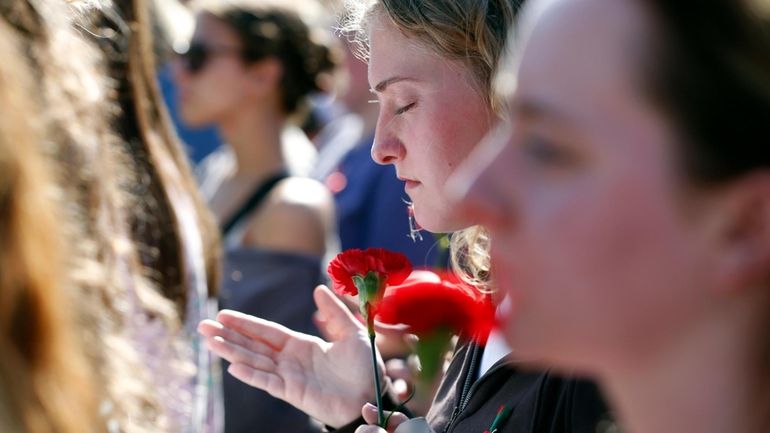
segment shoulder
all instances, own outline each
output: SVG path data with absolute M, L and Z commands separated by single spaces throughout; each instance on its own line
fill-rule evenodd
M 248 226 L 245 243 L 263 248 L 314 255 L 324 255 L 327 233 L 333 228 L 334 211 L 333 200 L 330 193 L 321 183 L 308 178 L 292 177 L 280 182 L 271 192 L 258 215 Z

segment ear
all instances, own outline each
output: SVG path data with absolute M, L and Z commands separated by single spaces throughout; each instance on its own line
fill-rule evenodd
M 247 71 L 249 78 L 248 91 L 256 96 L 261 97 L 275 91 L 280 84 L 281 79 L 283 75 L 283 69 L 279 60 L 273 57 L 266 57 L 247 66 Z
M 737 181 L 726 189 L 725 206 L 720 235 L 722 251 L 717 275 L 720 280 L 720 287 L 733 292 L 770 284 L 770 170 L 764 170 Z

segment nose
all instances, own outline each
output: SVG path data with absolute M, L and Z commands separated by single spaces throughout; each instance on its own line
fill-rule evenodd
M 514 186 L 512 172 L 511 149 L 509 145 L 511 129 L 508 124 L 502 123 L 490 132 L 458 168 L 446 184 L 447 194 L 455 203 L 457 211 L 474 224 L 483 225 L 490 229 L 511 224 L 515 216 L 513 211 L 514 205 L 512 201 Z
M 401 141 L 392 130 L 390 126 L 382 120 L 382 113 L 381 113 L 376 126 L 374 141 L 371 152 L 372 159 L 377 163 L 381 165 L 394 164 L 403 159 L 406 153 L 406 149 Z

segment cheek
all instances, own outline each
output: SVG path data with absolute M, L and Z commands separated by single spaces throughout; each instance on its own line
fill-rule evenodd
M 625 344 L 632 341 L 639 346 L 680 319 L 689 300 L 687 275 L 693 264 L 687 257 L 692 257 L 679 220 L 663 191 L 629 178 L 611 183 L 600 182 L 610 188 L 601 188 L 599 182 L 577 181 L 561 190 L 535 191 L 525 197 L 521 225 L 522 243 L 527 246 L 526 253 L 518 255 L 513 284 L 520 290 L 518 312 L 520 316 L 518 334 L 527 333 L 528 345 L 540 345 L 544 356 L 581 358 L 610 350 L 626 350 Z
M 204 70 L 202 74 L 190 82 L 189 96 L 186 102 L 186 112 L 202 121 L 215 121 L 219 115 L 237 104 L 243 96 L 243 77 L 238 75 L 227 69 L 220 69 Z
M 428 110 L 422 119 L 414 119 L 421 128 L 421 136 L 417 141 L 428 163 L 434 166 L 441 175 L 439 181 L 443 185 L 447 179 L 468 156 L 490 129 L 491 119 L 483 114 L 483 106 L 472 112 L 454 108 L 457 102 L 443 101 L 443 104 Z

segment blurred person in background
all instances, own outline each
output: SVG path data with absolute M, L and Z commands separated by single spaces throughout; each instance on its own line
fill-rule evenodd
M 194 17 L 186 2 L 175 0 L 151 0 L 151 17 L 153 24 L 154 42 L 156 57 L 158 64 L 158 79 L 162 95 L 171 116 L 172 121 L 178 135 L 193 164 L 199 163 L 222 144 L 216 128 L 212 126 L 190 127 L 180 118 L 178 94 L 178 89 L 173 77 L 173 70 L 172 66 L 174 53 L 186 50 L 194 27 Z
M 296 124 L 307 112 L 309 95 L 327 89 L 337 60 L 328 40 L 329 29 L 318 29 L 313 23 L 322 21 L 324 9 L 313 0 L 276 1 L 264 0 L 212 1 L 195 2 L 196 26 L 188 50 L 180 55 L 174 66 L 179 92 L 180 115 L 190 125 L 212 124 L 218 128 L 227 146 L 213 153 L 200 164 L 198 173 L 202 190 L 219 220 L 225 247 L 225 272 L 220 300 L 223 307 L 267 317 L 280 323 L 314 334 L 312 288 L 324 280 L 322 269 L 327 256 L 337 251 L 333 199 L 324 185 L 306 176 L 315 162 L 316 150 Z M 305 414 L 259 390 L 255 390 L 228 375 L 224 379 L 226 432 L 233 433 L 280 431 L 308 432 L 321 430 Z

